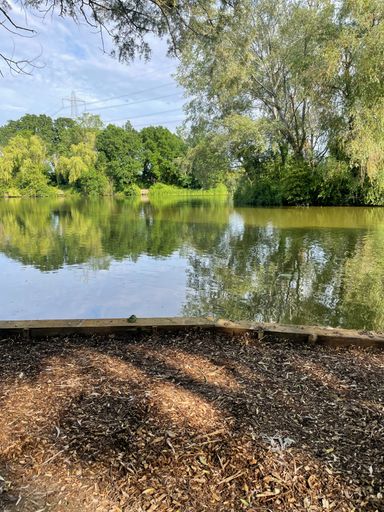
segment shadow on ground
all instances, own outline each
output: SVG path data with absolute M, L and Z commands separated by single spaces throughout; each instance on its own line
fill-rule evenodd
M 298 346 L 271 340 L 257 341 L 248 336 L 234 339 L 218 333 L 191 331 L 180 335 L 162 333 L 124 337 L 69 338 L 30 341 L 10 339 L 0 341 L 0 508 L 6 511 L 183 511 L 356 510 L 384 510 L 384 353 L 375 351 Z

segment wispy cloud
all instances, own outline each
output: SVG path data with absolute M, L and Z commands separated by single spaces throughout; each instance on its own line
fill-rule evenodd
M 132 118 L 132 125 L 139 127 L 149 124 L 164 124 L 172 129 L 181 124 L 183 95 L 172 76 L 176 69 L 177 61 L 166 56 L 166 45 L 164 41 L 152 40 L 153 55 L 149 62 L 138 60 L 129 65 L 120 63 L 102 51 L 100 37 L 89 26 L 77 25 L 71 20 L 49 16 L 45 18 L 25 14 L 19 5 L 13 5 L 13 16 L 22 24 L 26 23 L 38 33 L 35 37 L 28 39 L 21 38 L 2 32 L 1 43 L 3 50 L 19 58 L 36 58 L 35 62 L 38 67 L 32 70 L 32 76 L 24 75 L 11 76 L 4 68 L 5 75 L 0 81 L 0 123 L 17 118 L 25 113 L 70 115 L 69 102 L 63 103 L 62 98 L 69 97 L 73 90 L 77 96 L 89 104 L 88 108 L 95 114 L 100 114 L 105 122 L 119 120 L 123 121 Z M 79 106 L 80 113 L 84 107 Z

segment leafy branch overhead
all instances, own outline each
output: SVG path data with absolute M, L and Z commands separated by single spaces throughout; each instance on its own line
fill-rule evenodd
M 196 18 L 211 10 L 213 3 L 209 0 L 181 0 L 177 1 L 169 0 L 36 0 L 21 0 L 18 6 L 25 10 L 27 20 L 35 15 L 46 17 L 55 14 L 61 17 L 70 18 L 77 23 L 85 23 L 92 29 L 99 31 L 102 45 L 105 50 L 105 37 L 109 38 L 113 44 L 112 55 L 123 61 L 129 61 L 138 56 L 148 59 L 152 49 L 146 39 L 147 35 L 152 34 L 159 37 L 167 37 L 169 50 L 172 55 L 177 53 L 186 34 L 191 33 L 197 34 Z M 22 26 L 17 21 L 17 14 L 6 0 L 0 0 L 0 33 L 4 31 L 20 37 L 33 37 L 35 31 L 27 26 L 26 20 Z M 35 58 L 26 59 L 16 57 L 12 51 L 8 56 L 5 49 L 0 46 L 0 58 L 10 71 L 16 73 L 29 73 L 34 65 L 39 65 Z M 230 2 L 222 2 L 225 8 L 230 7 Z M 19 48 L 23 46 L 23 41 L 18 41 Z

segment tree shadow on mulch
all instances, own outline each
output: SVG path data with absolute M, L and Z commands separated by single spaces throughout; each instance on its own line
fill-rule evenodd
M 0 419 L 3 425 L 0 440 L 1 503 L 5 510 L 125 510 L 129 511 L 320 510 L 381 510 L 384 475 L 384 353 L 358 349 L 332 349 L 302 346 L 268 340 L 260 342 L 247 337 L 233 339 L 218 333 L 192 331 L 182 334 L 158 333 L 125 337 L 79 337 L 33 341 L 5 340 L 1 342 Z

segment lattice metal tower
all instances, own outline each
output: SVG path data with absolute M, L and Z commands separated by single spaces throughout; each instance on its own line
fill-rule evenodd
M 79 115 L 79 108 L 77 108 L 81 105 L 83 106 L 83 110 L 85 110 L 86 106 L 86 102 L 84 100 L 77 98 L 75 91 L 72 91 L 71 96 L 68 98 L 62 98 L 63 106 L 65 106 L 65 103 L 68 102 L 70 103 L 71 113 L 71 117 L 76 119 Z

